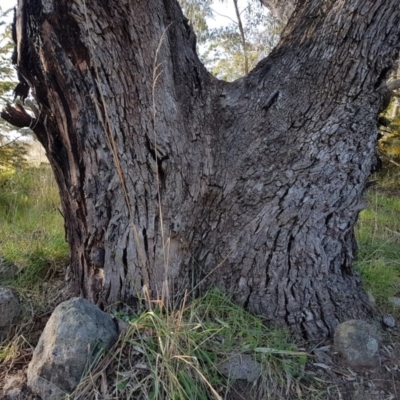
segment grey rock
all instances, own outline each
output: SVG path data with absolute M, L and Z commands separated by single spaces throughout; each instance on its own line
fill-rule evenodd
M 388 300 L 391 304 L 395 306 L 400 307 L 400 298 L 398 297 L 389 297 Z
M 376 326 L 365 321 L 359 320 L 350 320 L 341 324 L 336 328 L 334 336 L 334 351 L 338 353 L 344 363 L 351 367 L 373 367 L 379 364 L 380 360 L 379 355 L 379 345 L 381 341 L 381 336 Z
M 2 257 L 0 255 L 0 283 L 2 283 L 12 279 L 15 277 L 18 271 L 18 267 L 14 264 L 13 263 L 8 261 Z
M 395 318 L 391 315 L 384 315 L 382 318 L 382 322 L 384 326 L 384 327 L 389 328 L 394 328 L 396 326 L 396 322 Z
M 16 388 L 8 390 L 2 399 L 3 400 L 20 400 L 24 398 L 22 392 L 22 388 Z
M 19 314 L 21 309 L 20 306 L 18 296 L 9 288 L 4 287 L 0 287 L 0 330 L 2 331 L 7 330 Z
M 66 394 L 71 393 L 79 383 L 85 370 L 101 348 L 109 349 L 118 337 L 117 328 L 111 316 L 103 312 L 96 306 L 84 299 L 75 298 L 62 303 L 56 307 L 45 328 L 34 351 L 27 373 L 28 385 L 32 392 L 47 400 L 64 399 Z
M 218 364 L 217 367 L 218 371 L 223 375 L 231 379 L 238 379 L 245 380 L 249 382 L 253 382 L 260 376 L 261 372 L 261 366 L 258 362 L 254 361 L 250 355 L 242 354 L 233 354 L 230 358 Z

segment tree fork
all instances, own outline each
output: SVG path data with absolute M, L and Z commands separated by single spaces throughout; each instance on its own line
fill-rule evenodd
M 154 297 L 165 292 L 166 282 L 172 295 L 194 289 L 204 291 L 212 284 L 232 293 L 236 302 L 276 323 L 287 325 L 311 340 L 320 340 L 330 335 L 341 320 L 367 317 L 371 310 L 357 274 L 351 269 L 355 253 L 354 226 L 363 203 L 363 192 L 375 158 L 376 118 L 386 77 L 400 48 L 400 12 L 397 1 L 345 0 L 327 1 L 305 0 L 295 9 L 278 47 L 247 76 L 232 83 L 221 82 L 210 76 L 196 56 L 194 35 L 175 0 L 135 2 L 19 0 L 16 28 L 17 50 L 16 63 L 21 82 L 20 93 L 28 84 L 39 106 L 38 137 L 44 145 L 59 184 L 71 253 L 71 279 L 76 290 L 103 307 L 120 301 L 134 302 L 146 286 Z M 12 112 L 1 114 L 12 122 Z

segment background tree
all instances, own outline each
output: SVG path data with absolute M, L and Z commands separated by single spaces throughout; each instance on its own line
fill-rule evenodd
M 3 12 L 0 6 L 0 27 L 4 28 L 0 33 L 0 109 L 12 100 L 12 94 L 13 90 L 17 84 L 13 67 L 11 61 L 11 56 L 14 44 L 11 38 L 11 27 L 6 25 L 6 16 L 11 13 L 12 9 Z M 20 167 L 25 164 L 26 146 L 19 140 L 21 135 L 15 135 L 15 130 L 7 123 L 2 119 L 0 119 L 0 169 L 14 169 Z M 14 135 L 10 136 L 11 131 Z
M 310 340 L 320 340 L 330 335 L 341 320 L 368 317 L 371 307 L 352 265 L 355 254 L 354 226 L 361 208 L 368 177 L 376 159 L 377 119 L 387 76 L 400 49 L 400 11 L 397 0 L 303 0 L 291 15 L 278 46 L 246 76 L 229 84 L 212 77 L 197 57 L 194 32 L 175 0 L 122 1 L 102 2 L 95 0 L 77 1 L 19 0 L 15 33 L 17 44 L 16 65 L 20 82 L 15 91 L 23 100 L 31 89 L 39 109 L 33 118 L 21 107 L 8 107 L 1 116 L 16 125 L 31 126 L 46 150 L 60 190 L 71 257 L 71 288 L 104 307 L 122 301 L 134 304 L 145 294 L 171 300 L 186 292 L 199 293 L 214 285 L 232 294 L 234 301 L 273 322 L 287 325 Z
M 186 0 L 181 2 L 185 14 L 190 20 L 197 35 L 198 49 L 201 58 L 212 74 L 223 80 L 232 81 L 248 73 L 263 58 L 269 54 L 278 41 L 283 25 L 267 11 L 259 2 L 230 0 Z M 230 17 L 227 13 L 219 13 L 214 6 L 219 3 L 229 6 L 235 10 L 235 16 Z M 231 22 L 229 24 L 216 28 L 209 27 L 209 22 L 216 18 Z
M 180 0 L 179 2 L 181 5 L 185 15 L 189 19 L 189 23 L 192 25 L 194 33 L 196 31 L 196 39 L 198 44 L 202 44 L 206 43 L 208 39 L 210 34 L 208 24 L 206 20 L 213 17 L 213 12 L 211 7 L 213 3 L 213 0 Z

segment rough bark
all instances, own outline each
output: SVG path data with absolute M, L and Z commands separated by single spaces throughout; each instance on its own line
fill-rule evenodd
M 295 11 L 277 48 L 247 76 L 232 83 L 221 82 L 210 76 L 195 54 L 195 37 L 175 0 L 130 1 L 126 0 L 19 0 L 16 29 L 17 51 L 15 58 L 21 84 L 17 91 L 24 97 L 28 85 L 39 106 L 39 114 L 29 122 L 45 147 L 59 185 L 71 252 L 71 283 L 92 301 L 105 306 L 121 301 L 135 302 L 146 287 L 153 297 L 168 293 L 178 297 L 186 290 L 203 291 L 213 285 L 231 293 L 235 301 L 273 322 L 290 326 L 310 340 L 319 340 L 330 335 L 340 320 L 366 317 L 371 310 L 357 274 L 351 269 L 355 254 L 354 224 L 362 207 L 365 184 L 375 159 L 376 121 L 384 80 L 398 52 L 400 37 L 400 11 L 397 0 L 304 0 Z M 2 115 L 12 121 L 11 112 Z

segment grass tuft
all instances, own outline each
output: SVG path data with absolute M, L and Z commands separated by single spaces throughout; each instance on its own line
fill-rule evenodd
M 105 354 L 91 370 L 71 398 L 76 399 L 90 399 L 106 394 L 111 398 L 163 400 L 164 399 L 189 400 L 198 400 L 230 398 L 238 390 L 233 380 L 218 373 L 218 364 L 235 354 L 249 355 L 261 365 L 261 372 L 257 380 L 248 384 L 246 393 L 242 393 L 243 399 L 257 398 L 284 399 L 292 398 L 292 394 L 304 389 L 299 385 L 299 380 L 303 375 L 308 353 L 297 351 L 287 332 L 278 328 L 267 329 L 261 320 L 233 303 L 219 291 L 213 290 L 204 296 L 174 311 L 167 311 L 162 305 L 151 311 L 145 312 L 130 319 L 126 330 L 112 350 Z M 102 392 L 107 387 L 107 393 Z

